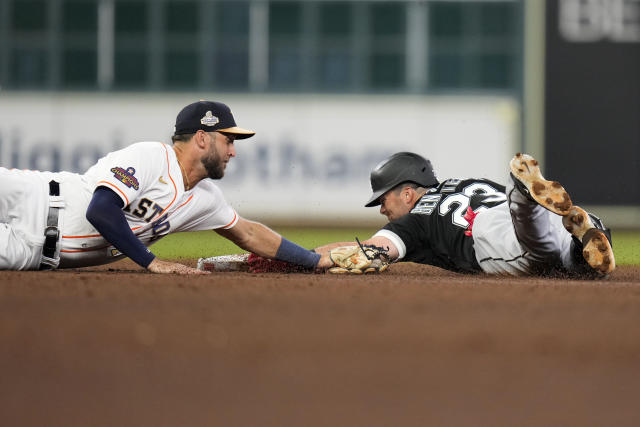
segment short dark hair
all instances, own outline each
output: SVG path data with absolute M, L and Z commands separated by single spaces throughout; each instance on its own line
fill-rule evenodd
M 194 133 L 190 133 L 192 134 L 188 134 L 174 135 L 171 137 L 172 141 L 172 143 L 181 142 L 187 142 L 196 134 Z

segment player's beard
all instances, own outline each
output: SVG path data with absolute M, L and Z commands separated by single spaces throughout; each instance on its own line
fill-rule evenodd
M 204 167 L 207 172 L 208 177 L 212 179 L 220 179 L 224 176 L 225 170 L 225 164 L 215 148 L 213 148 L 210 152 L 201 158 L 201 161 Z

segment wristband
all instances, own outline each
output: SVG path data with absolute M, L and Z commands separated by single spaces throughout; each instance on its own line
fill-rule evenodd
M 300 265 L 309 268 L 315 268 L 321 257 L 321 255 L 306 249 L 282 237 L 281 243 L 275 256 L 275 259 Z

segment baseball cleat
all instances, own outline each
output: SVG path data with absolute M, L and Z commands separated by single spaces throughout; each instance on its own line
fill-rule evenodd
M 572 206 L 572 202 L 570 197 L 561 184 L 555 181 L 548 181 L 541 174 L 538 161 L 528 154 L 524 154 L 518 153 L 510 162 L 511 173 L 518 189 L 531 199 L 552 212 L 563 216 L 569 213 Z
M 586 211 L 577 206 L 572 206 L 568 214 L 563 217 L 563 224 L 566 230 L 583 243 L 582 255 L 585 260 L 593 269 L 602 274 L 607 274 L 615 269 L 615 260 L 611 244 L 605 233 L 594 225 Z

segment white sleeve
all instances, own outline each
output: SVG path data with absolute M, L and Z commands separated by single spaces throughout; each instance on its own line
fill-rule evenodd
M 180 231 L 195 231 L 219 229 L 229 229 L 233 227 L 237 224 L 239 217 L 235 210 L 231 207 L 224 197 L 221 190 L 210 180 L 202 180 L 196 187 L 194 191 L 190 215 L 188 216 L 192 219 L 182 227 Z
M 398 235 L 391 231 L 386 229 L 381 229 L 372 237 L 380 236 L 389 239 L 396 248 L 399 254 L 397 260 L 403 259 L 406 254 L 406 246 L 402 240 Z
M 95 187 L 104 186 L 114 191 L 122 199 L 126 206 L 154 183 L 160 173 L 163 166 L 167 164 L 166 151 L 162 148 L 162 144 L 157 142 L 141 142 L 108 154 L 99 160 L 97 164 L 90 168 L 87 172 L 95 181 Z

